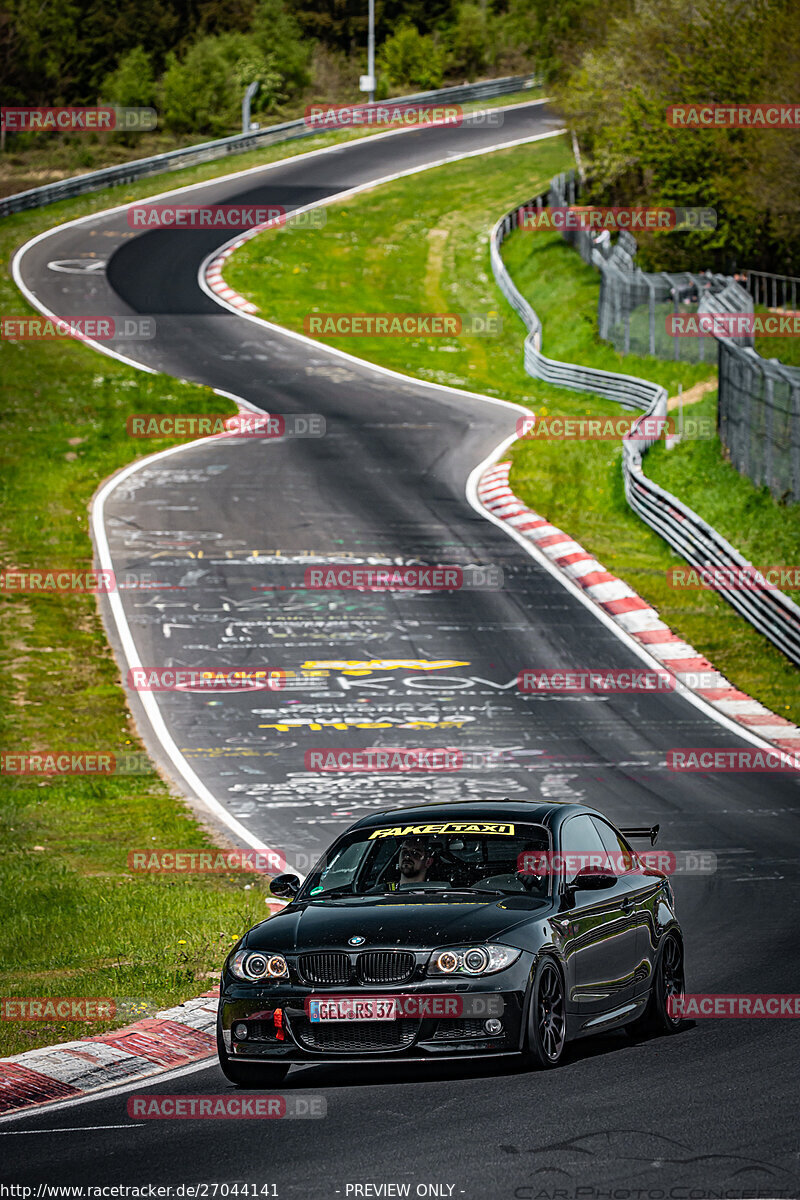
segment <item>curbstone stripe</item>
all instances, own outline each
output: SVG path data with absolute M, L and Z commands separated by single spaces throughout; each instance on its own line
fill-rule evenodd
M 478 484 L 477 493 L 482 506 L 495 517 L 506 521 L 540 549 L 565 576 L 585 590 L 586 594 L 632 636 L 678 680 L 729 718 L 785 751 L 800 753 L 800 729 L 736 688 L 690 645 L 671 631 L 655 610 L 626 584 L 611 573 L 581 546 L 534 511 L 525 507 L 513 493 L 508 483 L 511 462 L 502 462 L 488 469 Z M 686 672 L 702 672 L 709 675 L 709 686 L 692 687 Z
M 210 1057 L 216 1052 L 215 1024 L 218 989 L 214 988 L 196 998 L 120 1029 L 70 1042 L 25 1052 L 0 1061 L 0 1115 L 55 1100 L 79 1096 L 115 1083 L 156 1075 L 166 1070 Z

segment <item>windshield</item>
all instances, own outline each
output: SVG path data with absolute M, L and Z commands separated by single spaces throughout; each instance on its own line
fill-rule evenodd
M 411 825 L 351 831 L 336 842 L 305 882 L 297 899 L 312 899 L 339 896 L 392 894 L 399 892 L 440 892 L 469 891 L 502 894 L 527 894 L 545 898 L 549 892 L 549 875 L 537 875 L 523 868 L 530 860 L 530 852 L 550 850 L 550 837 L 544 826 L 486 821 L 455 821 L 447 823 Z

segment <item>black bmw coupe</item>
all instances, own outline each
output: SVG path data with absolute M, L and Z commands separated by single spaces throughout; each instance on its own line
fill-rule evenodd
M 334 843 L 304 881 L 286 873 L 272 880 L 272 893 L 291 901 L 280 912 L 252 928 L 233 948 L 223 968 L 218 1017 L 218 1051 L 223 1074 L 242 1087 L 280 1084 L 292 1064 L 388 1060 L 434 1061 L 438 1059 L 521 1055 L 532 1067 L 557 1067 L 570 1040 L 624 1026 L 633 1034 L 676 1032 L 682 1024 L 674 1003 L 684 992 L 683 940 L 668 876 L 630 846 L 628 838 L 655 841 L 658 828 L 618 830 L 599 812 L 578 804 L 497 801 L 427 806 L 376 813 L 356 823 Z

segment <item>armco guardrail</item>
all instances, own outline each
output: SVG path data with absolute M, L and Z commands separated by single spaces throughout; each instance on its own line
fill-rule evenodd
M 745 271 L 743 282 L 755 303 L 774 308 L 780 307 L 795 310 L 797 306 L 797 298 L 800 293 L 800 278 L 757 271 Z
M 667 418 L 667 396 L 665 388 L 642 379 L 548 359 L 541 353 L 542 327 L 538 316 L 513 283 L 501 257 L 502 242 L 518 225 L 521 213 L 531 208 L 540 208 L 551 202 L 549 191 L 507 214 L 495 225 L 491 235 L 491 261 L 495 280 L 528 329 L 524 344 L 524 365 L 529 374 L 554 385 L 593 393 L 615 401 L 627 408 L 644 410 L 623 440 L 622 470 L 626 497 L 631 508 L 698 571 L 714 571 L 715 590 L 792 661 L 800 665 L 800 608 L 779 590 L 757 586 L 752 590 L 721 583 L 720 571 L 734 582 L 743 575 L 755 575 L 755 569 L 731 544 L 686 505 L 643 475 L 642 456 L 659 438 L 649 421 L 650 429 L 639 430 L 644 418 Z M 558 179 L 552 191 L 563 195 L 563 179 Z
M 308 127 L 303 117 L 252 132 L 240 134 L 132 161 L 38 187 L 0 199 L 0 217 L 38 207 L 114 185 L 129 183 L 137 179 L 160 174 L 280 142 L 314 135 L 325 131 Z M 526 75 L 500 78 L 479 83 L 462 85 L 395 98 L 380 103 L 425 103 L 433 101 L 466 102 L 494 98 L 541 85 L 537 76 Z

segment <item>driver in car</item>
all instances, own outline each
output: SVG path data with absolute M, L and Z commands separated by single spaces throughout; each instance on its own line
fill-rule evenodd
M 407 837 L 403 842 L 399 851 L 397 863 L 400 876 L 398 887 L 411 886 L 426 880 L 428 873 L 434 862 L 434 847 L 423 837 Z

